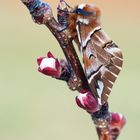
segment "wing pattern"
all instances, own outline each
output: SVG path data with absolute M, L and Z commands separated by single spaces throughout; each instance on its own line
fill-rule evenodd
M 100 103 L 102 104 L 106 103 L 115 81 L 118 76 L 119 73 L 122 68 L 123 59 L 122 54 L 120 50 L 116 44 L 111 41 L 111 40 L 104 31 L 100 28 L 101 29 L 97 30 L 91 34 L 90 35 L 89 40 L 82 44 L 85 44 L 85 46 L 82 46 L 83 58 L 84 66 L 87 77 L 91 88 L 96 88 L 96 91 L 98 95 Z M 81 33 L 82 35 L 82 31 L 81 29 Z

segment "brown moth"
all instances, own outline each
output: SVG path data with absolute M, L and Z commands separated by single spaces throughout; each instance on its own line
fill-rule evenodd
M 83 55 L 83 60 L 84 68 L 90 87 L 96 90 L 94 90 L 98 96 L 99 103 L 102 105 L 106 103 L 110 94 L 111 91 L 114 83 L 118 75 L 122 68 L 123 60 L 122 52 L 121 51 L 118 47 L 110 38 L 103 29 L 102 29 L 100 20 L 101 14 L 100 9 L 93 5 L 89 4 L 79 4 L 73 11 L 69 13 L 68 23 L 68 27 L 70 34 L 79 47 L 79 49 Z

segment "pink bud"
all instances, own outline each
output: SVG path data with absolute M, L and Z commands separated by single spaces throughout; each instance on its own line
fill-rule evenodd
M 124 116 L 122 114 L 118 113 L 114 113 L 116 112 L 110 114 L 111 118 L 110 124 L 111 128 L 118 127 L 116 128 L 122 129 L 125 124 L 126 124 L 126 120 Z
M 91 92 L 81 92 L 83 93 L 79 93 L 79 94 L 76 98 L 76 102 L 78 106 L 86 110 L 87 112 L 92 113 L 93 113 L 99 110 L 99 106 L 98 101 L 93 95 Z
M 38 66 L 38 71 L 46 75 L 52 76 L 55 77 L 59 77 L 61 73 L 61 67 L 59 61 L 53 56 L 51 52 L 48 52 L 47 57 L 41 57 L 37 59 L 37 61 L 39 68 Z
M 126 119 L 125 118 L 122 114 L 118 113 L 110 113 L 110 123 L 109 124 L 110 134 L 112 138 L 112 140 L 116 140 L 120 133 L 122 129 L 126 123 Z

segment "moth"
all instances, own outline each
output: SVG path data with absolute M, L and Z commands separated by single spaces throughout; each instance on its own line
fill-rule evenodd
M 98 95 L 98 99 L 100 104 L 102 105 L 106 103 L 111 92 L 113 86 L 122 68 L 123 62 L 123 58 L 121 50 L 118 47 L 101 27 L 101 13 L 100 9 L 95 6 L 91 4 L 80 4 L 74 8 L 69 11 L 69 13 L 67 9 L 67 18 L 62 20 L 66 20 L 66 28 L 68 28 L 68 30 L 71 36 L 76 43 L 81 53 L 83 58 L 83 62 L 85 73 L 89 83 L 90 87 L 94 89 L 95 93 L 94 94 Z

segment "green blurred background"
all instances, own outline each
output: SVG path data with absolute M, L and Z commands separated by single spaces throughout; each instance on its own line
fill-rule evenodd
M 77 140 L 97 140 L 96 132 L 89 115 L 84 111 L 76 106 L 74 99 L 77 94 L 76 92 L 71 92 L 68 88 L 65 83 L 45 76 L 37 72 L 36 58 L 39 56 L 44 56 L 49 50 L 59 57 L 64 57 L 56 41 L 45 26 L 41 26 L 34 24 L 25 6 L 18 0 L 7 0 L 1 1 L 0 8 L 0 69 L 0 140 Z M 114 87 L 109 100 L 110 104 L 110 110 L 121 112 L 127 117 L 127 124 L 119 138 L 119 140 L 130 140 L 135 139 L 139 140 L 140 112 L 139 101 L 140 103 L 139 83 L 140 73 L 140 38 L 139 40 L 140 32 L 139 24 L 140 26 L 140 1 L 138 0 L 116 1 L 112 0 L 66 0 L 73 6 L 80 3 L 95 3 L 102 11 L 102 24 L 104 29 L 115 42 L 119 45 L 123 52 L 124 56 L 124 67 Z M 56 12 L 57 0 L 47 0 L 52 6 L 55 14 Z

